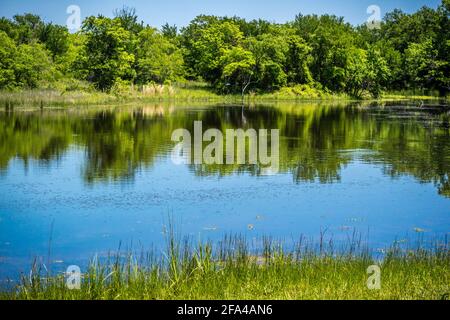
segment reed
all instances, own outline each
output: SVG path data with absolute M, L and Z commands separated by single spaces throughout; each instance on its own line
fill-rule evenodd
M 216 93 L 204 83 L 188 82 L 162 85 L 154 84 L 139 86 L 119 84 L 108 93 L 97 91 L 88 86 L 75 89 L 42 89 L 15 91 L 0 91 L 0 106 L 7 109 L 18 108 L 35 108 L 60 107 L 112 105 L 127 103 L 140 103 L 167 101 L 176 102 L 238 103 L 259 103 L 311 101 L 347 101 L 355 99 L 345 94 L 338 94 L 326 92 L 306 85 L 300 85 L 295 87 L 283 88 L 278 91 L 270 93 L 260 93 L 250 92 L 243 97 L 239 95 L 224 95 Z M 430 100 L 436 100 L 437 96 L 409 95 L 405 93 L 386 93 L 377 100 L 403 100 L 407 99 Z M 449 101 L 447 96 L 443 101 Z M 371 100 L 370 97 L 364 100 Z
M 448 299 L 450 291 L 450 258 L 447 240 L 426 249 L 420 246 L 414 249 L 402 248 L 396 245 L 386 251 L 382 258 L 377 258 L 363 245 L 357 236 L 348 243 L 338 248 L 331 240 L 320 238 L 319 242 L 308 241 L 303 238 L 291 245 L 265 236 L 254 243 L 241 236 L 226 236 L 220 241 L 195 243 L 190 239 L 178 238 L 171 228 L 167 234 L 167 247 L 163 254 L 157 254 L 153 251 L 134 252 L 129 250 L 110 255 L 102 260 L 97 257 L 92 259 L 82 276 L 81 290 L 68 290 L 64 274 L 51 275 L 38 263 L 34 263 L 30 274 L 23 276 L 20 285 L 11 290 L 0 292 L 1 299 L 201 299 L 401 299 Z M 381 290 L 369 290 L 366 284 L 368 279 L 367 268 L 375 264 L 381 267 Z

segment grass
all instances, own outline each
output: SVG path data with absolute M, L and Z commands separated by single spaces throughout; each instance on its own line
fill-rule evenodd
M 226 103 L 238 103 L 242 102 L 242 97 L 237 95 L 218 95 L 203 83 L 190 82 L 171 85 L 158 85 L 156 84 L 138 87 L 137 86 L 121 85 L 116 86 L 108 93 L 98 91 L 87 85 L 69 88 L 65 87 L 15 91 L 0 91 L 0 107 L 11 108 L 19 107 L 24 108 L 49 107 L 96 106 L 120 104 L 164 102 L 196 102 L 213 103 L 217 102 Z
M 75 85 L 62 85 L 56 88 L 14 91 L 0 91 L 0 105 L 6 108 L 21 107 L 56 107 L 102 105 L 107 105 L 129 103 L 170 101 L 177 102 L 237 103 L 241 103 L 243 98 L 239 95 L 219 95 L 204 83 L 194 82 L 187 82 L 171 85 L 150 85 L 138 87 L 126 85 L 117 85 L 108 93 L 97 91 L 87 84 L 83 83 Z M 246 103 L 258 102 L 262 103 L 266 102 L 301 101 L 309 100 L 318 101 L 330 101 L 339 100 L 346 101 L 355 99 L 345 94 L 338 94 L 330 93 L 305 85 L 298 85 L 294 87 L 284 88 L 272 93 L 248 93 L 244 99 Z M 378 100 L 395 100 L 414 99 L 425 100 L 436 99 L 436 96 L 430 96 L 408 92 L 398 92 L 394 93 L 386 93 Z
M 385 92 L 381 95 L 380 100 L 387 101 L 413 100 L 423 101 L 438 100 L 445 103 L 450 103 L 450 95 L 448 94 L 444 97 L 440 97 L 438 91 L 415 90 L 404 90 L 402 91 L 395 91 Z
M 200 243 L 194 246 L 190 240 L 179 241 L 170 233 L 166 252 L 158 257 L 153 254 L 117 254 L 103 260 L 93 259 L 83 276 L 80 290 L 69 290 L 66 286 L 64 275 L 50 275 L 42 272 L 42 268 L 35 264 L 30 274 L 22 278 L 21 284 L 12 290 L 0 293 L 1 299 L 155 299 L 276 299 L 448 299 L 450 291 L 450 257 L 447 242 L 428 249 L 403 250 L 396 246 L 387 251 L 383 259 L 378 261 L 355 241 L 339 250 L 335 249 L 332 241 L 315 246 L 303 239 L 296 243 L 292 250 L 283 250 L 283 245 L 268 238 L 261 239 L 261 250 L 252 250 L 249 242 L 240 236 L 226 237 L 214 245 L 210 243 Z M 367 268 L 375 263 L 381 267 L 381 290 L 371 290 L 367 288 Z
M 17 91 L 0 91 L 0 105 L 6 108 L 23 107 L 56 107 L 87 106 L 94 105 L 96 106 L 129 103 L 169 101 L 198 102 L 219 102 L 228 101 L 232 102 L 241 101 L 241 98 L 236 96 L 221 96 L 216 94 L 203 85 L 193 83 L 189 85 L 166 86 L 162 85 L 152 85 L 139 88 L 127 86 L 122 86 L 116 87 L 108 93 L 95 90 L 89 87 L 76 88 L 67 90 L 66 88 L 56 88 L 27 90 Z
M 34 90 L 27 90 L 15 92 L 3 91 L 0 92 L 0 105 L 6 108 L 23 107 L 59 107 L 81 105 L 85 106 L 90 105 L 95 105 L 110 104 L 116 102 L 117 98 L 109 94 L 99 92 L 79 91 L 63 92 L 51 89 L 36 89 Z

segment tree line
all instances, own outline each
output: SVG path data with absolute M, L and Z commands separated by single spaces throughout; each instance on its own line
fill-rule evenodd
M 444 0 L 437 9 L 425 7 L 410 15 L 398 9 L 386 14 L 379 28 L 372 29 L 365 25 L 354 26 L 333 15 L 297 15 L 293 21 L 281 24 L 259 19 L 250 21 L 237 17 L 198 16 L 182 29 L 167 24 L 158 29 L 139 21 L 135 10 L 127 7 L 115 11 L 113 19 L 102 15 L 86 17 L 79 32 L 72 34 L 63 26 L 44 22 L 39 16 L 31 14 L 16 15 L 12 19 L 0 18 L 0 89 L 15 90 L 30 88 L 50 87 L 54 84 L 63 82 L 76 83 L 81 80 L 99 90 L 109 91 L 115 87 L 189 80 L 205 81 L 218 93 L 272 92 L 288 87 L 312 88 L 326 92 L 345 93 L 358 98 L 365 95 L 378 96 L 385 90 L 422 90 L 437 91 L 443 96 L 450 90 L 450 0 Z

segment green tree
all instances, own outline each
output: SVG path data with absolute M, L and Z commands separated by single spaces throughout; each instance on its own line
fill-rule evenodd
M 448 61 L 442 61 L 438 59 L 438 51 L 434 47 L 431 38 L 421 43 L 411 43 L 405 51 L 405 70 L 411 84 L 416 88 L 436 88 L 440 85 L 446 85 L 444 84 L 448 79 L 448 75 L 444 74 L 445 67 L 448 65 Z
M 79 57 L 80 61 L 78 65 L 87 80 L 92 81 L 99 90 L 109 90 L 114 84 L 116 80 L 133 81 L 136 75 L 133 65 L 135 61 L 135 57 L 133 51 L 135 38 L 132 33 L 123 28 L 122 23 L 119 19 L 112 19 L 101 16 L 96 17 L 92 16 L 83 21 L 82 32 L 86 38 L 83 49 Z
M 334 91 L 344 91 L 346 84 L 347 64 L 357 38 L 357 34 L 350 24 L 344 22 L 343 18 L 338 18 L 334 16 L 326 15 L 319 17 L 315 15 L 306 16 L 298 15 L 292 25 L 295 29 L 298 35 L 303 38 L 312 49 L 311 54 L 313 58 L 310 67 L 310 69 L 315 80 L 327 88 Z
M 378 97 L 385 85 L 389 77 L 390 73 L 389 67 L 377 49 L 371 48 L 368 50 L 353 48 L 349 57 L 346 79 L 346 91 L 356 97 L 362 97 L 365 92 L 369 93 L 373 96 Z
M 17 47 L 14 65 L 15 79 L 17 86 L 24 88 L 36 88 L 49 82 L 57 75 L 48 52 L 42 44 L 33 43 L 31 44 L 23 44 Z
M 368 79 L 373 77 L 368 69 L 367 60 L 367 53 L 365 50 L 357 48 L 353 48 L 348 51 L 348 61 L 346 61 L 347 66 L 343 77 L 345 80 L 345 88 L 347 92 L 356 97 L 360 97 L 366 87 L 366 82 Z
M 259 89 L 266 91 L 274 90 L 286 85 L 287 83 L 287 76 L 284 69 L 287 57 L 286 56 L 289 50 L 288 44 L 282 36 L 268 34 L 264 34 L 259 36 L 248 39 L 245 45 L 253 54 L 256 66 L 255 71 L 256 75 L 255 83 Z
M 15 79 L 15 74 L 14 67 L 16 55 L 17 48 L 14 42 L 4 31 L 0 31 L 0 85 L 0 89 L 9 89 L 14 88 L 16 84 Z
M 69 34 L 67 42 L 67 49 L 64 54 L 55 57 L 54 61 L 58 70 L 68 78 L 83 79 L 86 77 L 86 71 L 82 69 L 82 63 L 86 61 L 82 58 L 81 58 L 84 54 L 84 48 L 85 36 L 78 34 Z
M 215 17 L 209 16 L 199 16 L 191 22 L 189 26 L 182 31 L 182 42 L 185 47 L 184 56 L 191 75 L 196 75 L 213 84 L 215 84 L 221 77 L 222 70 L 220 64 L 221 55 L 228 49 L 239 45 L 242 41 L 244 37 L 237 24 L 229 21 L 222 21 Z
M 254 70 L 256 63 L 252 53 L 240 47 L 234 47 L 230 49 L 225 49 L 219 62 L 222 68 L 222 74 L 220 84 L 219 86 L 225 91 L 238 92 L 243 96 L 253 80 Z
M 147 27 L 139 33 L 138 37 L 137 64 L 137 79 L 138 83 L 143 83 L 154 82 L 163 83 L 168 80 L 176 80 L 183 76 L 184 69 L 183 64 L 183 57 L 181 52 L 171 41 L 166 38 L 154 28 Z
M 13 17 L 15 26 L 17 31 L 17 37 L 16 41 L 20 44 L 28 44 L 37 40 L 38 40 L 42 29 L 44 27 L 44 23 L 41 18 L 37 15 L 32 14 L 28 13 L 23 15 L 16 15 Z
M 162 34 L 165 38 L 173 40 L 177 38 L 178 34 L 178 29 L 176 25 L 170 25 L 167 23 L 161 27 L 161 32 Z
M 62 74 L 67 78 L 85 79 L 93 83 L 97 89 L 108 90 L 118 83 L 125 86 L 132 83 L 162 82 L 183 78 L 194 80 L 204 80 L 221 92 L 240 92 L 252 89 L 263 92 L 279 90 L 286 86 L 294 87 L 300 84 L 334 92 L 345 92 L 359 96 L 369 93 L 377 97 L 384 89 L 399 90 L 410 88 L 437 90 L 445 96 L 450 90 L 450 0 L 444 0 L 437 9 L 424 7 L 411 14 L 398 10 L 387 13 L 379 29 L 372 30 L 363 25 L 354 27 L 341 18 L 330 15 L 297 15 L 294 21 L 279 24 L 260 19 L 248 21 L 238 17 L 221 17 L 200 15 L 178 33 L 177 27 L 166 24 L 158 31 L 139 22 L 135 9 L 127 7 L 114 11 L 115 19 L 91 16 L 84 20 L 81 32 L 70 35 L 66 27 L 44 22 L 39 16 L 31 14 L 16 15 L 12 19 L 0 18 L 1 43 L 0 82 L 1 88 L 34 87 L 57 78 Z M 36 58 L 29 52 L 36 49 Z
M 52 54 L 53 59 L 66 53 L 69 47 L 69 33 L 66 27 L 55 25 L 50 23 L 43 26 L 40 31 L 39 40 L 44 43 L 46 47 Z
M 0 18 L 0 31 L 2 31 L 6 33 L 12 40 L 17 41 L 18 37 L 18 29 L 16 25 L 10 20 L 4 17 Z
M 391 70 L 388 63 L 377 48 L 370 47 L 367 53 L 367 70 L 365 87 L 374 97 L 378 97 L 381 93 L 386 87 L 391 77 Z
M 289 83 L 302 84 L 308 84 L 313 82 L 313 77 L 310 71 L 310 66 L 312 62 L 312 58 L 311 54 L 312 48 L 305 42 L 303 38 L 295 35 L 291 35 L 287 37 L 287 41 L 289 48 L 288 55 L 287 53 L 286 67 L 288 79 Z
M 124 6 L 120 9 L 118 9 L 114 10 L 114 15 L 116 20 L 118 20 L 123 28 L 128 31 L 134 34 L 137 34 L 143 30 L 144 28 L 143 22 L 138 22 L 138 16 L 137 16 L 135 8 L 127 7 L 128 6 Z

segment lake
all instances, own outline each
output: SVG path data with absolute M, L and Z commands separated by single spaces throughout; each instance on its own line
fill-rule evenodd
M 429 105 L 421 108 L 417 102 L 395 102 L 382 104 L 356 103 L 310 103 L 248 106 L 218 105 L 172 105 L 168 104 L 56 110 L 1 110 L 0 115 L 0 279 L 17 278 L 19 272 L 28 272 L 35 256 L 58 269 L 73 264 L 83 265 L 96 254 L 102 257 L 120 248 L 163 248 L 167 222 L 172 220 L 180 234 L 191 236 L 196 241 L 221 239 L 226 234 L 240 234 L 249 239 L 268 236 L 288 242 L 303 235 L 315 239 L 322 231 L 337 242 L 351 238 L 356 230 L 374 251 L 390 246 L 396 241 L 414 243 L 419 238 L 426 242 L 445 237 L 450 233 L 450 115 L 447 107 Z M 263 174 L 259 164 L 200 165 L 174 164 L 171 155 L 176 144 L 171 139 L 172 132 L 179 128 L 193 129 L 194 121 L 202 121 L 204 128 L 280 129 L 279 168 L 277 174 Z

